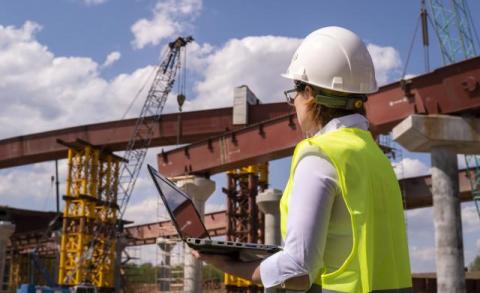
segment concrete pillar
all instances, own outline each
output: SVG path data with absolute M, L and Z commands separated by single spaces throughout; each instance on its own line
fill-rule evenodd
M 268 189 L 263 192 L 259 193 L 256 198 L 256 202 L 259 208 L 265 215 L 265 244 L 276 245 L 281 245 L 280 219 L 280 215 L 279 204 L 282 194 L 281 190 L 273 189 Z M 279 290 L 274 288 L 265 288 L 264 291 L 266 293 L 270 293 L 283 292 Z
M 457 156 L 456 151 L 446 147 L 436 147 L 432 149 L 431 157 L 432 159 L 432 184 L 433 206 L 436 252 L 437 280 L 437 288 L 438 292 L 465 292 L 465 280 L 463 246 L 463 240 L 459 191 Z
M 6 260 L 6 247 L 10 237 L 14 232 L 15 230 L 15 225 L 8 221 L 0 221 L 0 290 L 1 292 L 3 288 L 4 272 Z
M 159 285 L 158 291 L 162 292 L 170 292 L 171 272 L 171 251 L 176 243 L 165 238 L 157 238 L 157 244 L 162 253 L 161 254 L 162 258 L 161 262 L 159 275 L 157 276 Z
M 392 135 L 395 140 L 408 150 L 420 152 L 431 152 L 432 164 L 432 185 L 434 220 L 436 253 L 437 287 L 438 292 L 465 292 L 465 283 L 463 241 L 459 194 L 457 153 L 468 154 L 480 153 L 480 134 L 478 130 L 480 123 L 480 119 L 469 119 L 455 116 L 439 115 L 411 115 L 393 129 Z
M 256 201 L 259 208 L 265 215 L 265 244 L 277 245 L 281 245 L 280 221 L 280 217 L 279 204 L 282 194 L 281 190 L 273 189 L 268 189 L 257 195 Z
M 206 178 L 195 176 L 181 176 L 182 177 L 171 178 L 181 189 L 191 197 L 200 215 L 203 219 L 206 201 L 215 190 L 215 182 Z M 202 291 L 202 267 L 201 262 L 196 259 L 192 254 L 192 250 L 187 246 L 185 244 L 184 257 L 184 292 L 196 293 Z

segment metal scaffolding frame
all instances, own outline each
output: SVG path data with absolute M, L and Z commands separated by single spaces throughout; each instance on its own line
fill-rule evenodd
M 116 238 L 115 234 L 118 214 L 117 197 L 119 170 L 120 163 L 123 159 L 100 147 L 94 146 L 78 139 L 75 143 L 59 142 L 68 146 L 68 171 L 66 187 L 65 204 L 60 249 L 60 255 L 58 281 L 58 285 L 77 285 L 81 283 L 89 283 L 101 288 L 114 288 L 114 271 L 116 252 Z

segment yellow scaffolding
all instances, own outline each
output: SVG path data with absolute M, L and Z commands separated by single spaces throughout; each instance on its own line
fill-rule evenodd
M 9 271 L 8 278 L 8 290 L 4 292 L 16 292 L 20 285 L 26 283 L 33 283 L 37 285 L 47 285 L 48 283 L 41 271 L 35 268 L 31 253 L 22 253 L 14 252 L 16 253 L 11 253 L 8 262 Z M 38 255 L 38 260 L 42 262 L 43 267 L 50 276 L 54 275 L 56 268 L 56 259 L 54 255 Z
M 120 163 L 122 159 L 100 148 L 89 144 L 83 141 L 78 140 L 74 143 L 60 142 L 68 147 L 68 173 L 66 183 L 66 187 L 64 215 L 60 248 L 60 256 L 58 282 L 61 285 L 73 286 L 82 283 L 90 283 L 98 287 L 112 288 L 116 247 L 115 235 L 117 220 L 117 192 Z
M 258 186 L 264 188 L 268 187 L 268 162 L 264 163 L 255 165 L 251 165 L 244 167 L 228 171 L 227 174 L 231 174 L 240 175 L 240 180 L 248 180 L 247 176 L 241 176 L 242 175 L 246 175 L 253 174 L 258 177 Z M 254 285 L 251 281 L 229 274 L 224 273 L 224 284 L 227 286 L 240 288 L 245 289 L 250 287 Z

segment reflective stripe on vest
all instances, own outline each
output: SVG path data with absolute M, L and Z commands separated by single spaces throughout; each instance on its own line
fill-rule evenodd
M 353 241 L 352 250 L 347 258 L 338 270 L 327 274 L 323 268 L 313 282 L 324 289 L 323 293 L 329 290 L 336 292 L 375 292 L 385 290 L 408 288 L 412 287 L 402 200 L 398 183 L 390 162 L 385 156 L 373 139 L 368 131 L 351 128 L 343 128 L 301 141 L 296 147 L 292 160 L 289 179 L 280 203 L 282 237 L 285 238 L 287 225 L 288 203 L 291 194 L 294 171 L 300 159 L 308 155 L 326 155 L 332 163 L 337 172 L 340 190 L 351 218 Z

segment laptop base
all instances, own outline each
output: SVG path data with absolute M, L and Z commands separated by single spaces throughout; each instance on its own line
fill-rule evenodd
M 248 262 L 265 259 L 267 257 L 281 250 L 281 248 L 277 246 L 260 244 L 216 240 L 195 238 L 188 238 L 184 240 L 188 246 L 202 253 L 209 254 L 227 255 L 237 260 L 244 262 Z

